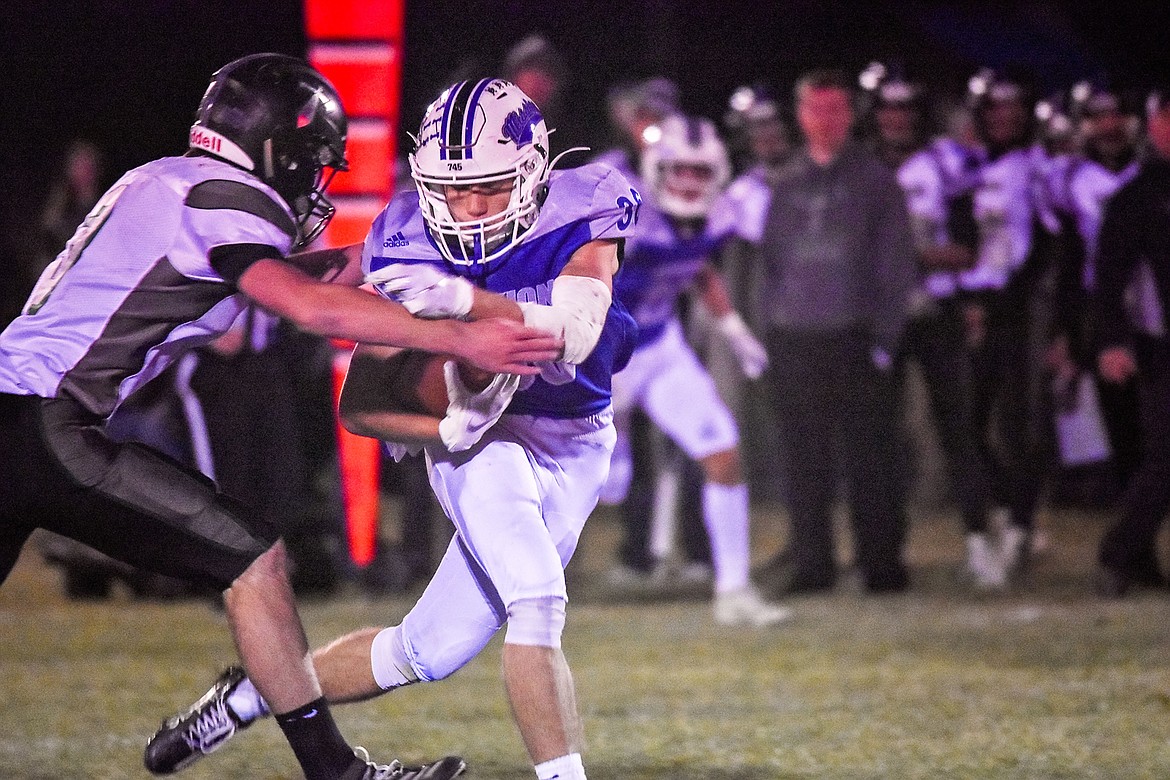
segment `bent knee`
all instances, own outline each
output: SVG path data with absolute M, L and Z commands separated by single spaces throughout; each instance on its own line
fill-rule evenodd
M 544 597 L 519 599 L 508 606 L 508 620 L 505 642 L 511 644 L 529 645 L 559 648 L 566 618 L 566 600 L 559 596 L 546 596 Z

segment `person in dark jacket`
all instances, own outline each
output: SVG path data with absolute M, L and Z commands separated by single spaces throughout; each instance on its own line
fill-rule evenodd
M 910 582 L 902 557 L 906 521 L 893 358 L 908 318 L 910 297 L 916 281 L 916 264 L 905 200 L 893 173 L 877 156 L 852 141 L 852 79 L 841 71 L 812 71 L 798 81 L 795 92 L 797 117 L 806 144 L 780 169 L 763 222 L 759 249 L 765 272 L 760 309 L 769 354 L 774 405 L 786 464 L 792 525 L 792 578 L 786 589 L 793 592 L 831 589 L 837 578 L 832 522 L 838 475 L 845 477 L 855 542 L 855 560 L 867 592 L 904 591 Z
M 1140 401 L 1143 457 L 1124 494 L 1120 515 L 1103 537 L 1099 551 L 1101 593 L 1114 597 L 1125 595 L 1133 585 L 1163 587 L 1168 583 L 1158 564 L 1155 544 L 1160 526 L 1170 508 L 1170 348 L 1168 312 L 1170 308 L 1170 88 L 1152 93 L 1147 104 L 1147 136 L 1149 155 L 1134 178 L 1117 191 L 1105 209 L 1098 246 L 1097 287 L 1091 304 L 1098 338 L 1098 370 L 1105 381 L 1121 383 L 1136 375 Z

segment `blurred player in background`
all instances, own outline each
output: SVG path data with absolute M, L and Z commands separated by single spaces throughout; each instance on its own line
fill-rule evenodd
M 357 347 L 341 398 L 342 417 L 351 431 L 397 443 L 391 449 L 425 448 L 433 489 L 457 531 L 429 585 L 399 626 L 357 630 L 315 653 L 314 662 L 326 696 L 335 703 L 362 700 L 413 683 L 443 679 L 470 661 L 506 622 L 502 671 L 515 720 L 540 780 L 584 780 L 583 735 L 571 675 L 561 648 L 567 598 L 564 571 L 604 482 L 616 436 L 610 404 L 610 374 L 628 361 L 636 326 L 610 292 L 624 238 L 633 232 L 641 197 L 613 167 L 597 164 L 552 173 L 548 130 L 537 106 L 509 81 L 486 79 L 460 82 L 445 90 L 426 112 L 410 160 L 417 191 L 399 192 L 376 220 L 360 253 L 367 281 L 419 317 L 450 321 L 502 316 L 556 335 L 565 345 L 557 360 L 543 363 L 536 379 L 501 373 L 477 383 L 452 360 L 443 367 L 450 402 L 444 417 L 402 413 L 388 389 L 394 354 L 366 343 Z M 229 670 L 191 712 L 218 723 L 225 738 L 269 711 L 256 689 L 238 670 Z M 165 730 L 156 738 L 173 744 L 176 738 Z
M 980 589 L 1000 588 L 1006 584 L 1005 566 L 989 526 L 990 488 L 974 422 L 970 354 L 967 350 L 957 274 L 974 263 L 973 249 L 954 236 L 952 213 L 954 198 L 966 185 L 970 156 L 950 141 L 932 139 L 928 95 L 924 87 L 875 62 L 860 75 L 860 84 L 868 98 L 874 151 L 895 173 L 906 198 L 919 272 L 908 322 L 897 357 L 898 377 L 903 380 L 907 362 L 913 360 L 921 369 L 941 447 L 965 529 L 966 575 Z
M 642 155 L 642 177 L 647 187 L 638 234 L 629 242 L 625 267 L 616 284 L 616 295 L 630 310 L 638 324 L 638 345 L 628 367 L 614 377 L 614 407 L 620 434 L 606 492 L 606 502 L 615 503 L 623 497 L 633 474 L 627 426 L 634 407 L 642 408 L 659 428 L 702 466 L 705 478 L 702 490 L 703 521 L 709 537 L 715 581 L 714 618 L 725 625 L 770 625 L 789 618 L 788 609 L 765 603 L 750 582 L 749 498 L 739 451 L 737 426 L 709 374 L 685 339 L 677 308 L 679 297 L 692 285 L 734 352 L 745 375 L 757 379 L 768 363 L 764 349 L 732 306 L 726 287 L 710 260 L 723 234 L 733 229 L 707 220 L 731 173 L 727 152 L 711 121 L 675 114 L 658 124 L 659 133 Z

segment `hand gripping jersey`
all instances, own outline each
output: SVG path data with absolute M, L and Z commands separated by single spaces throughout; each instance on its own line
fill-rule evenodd
M 178 356 L 223 334 L 245 307 L 246 301 L 208 259 L 215 247 L 244 244 L 257 247 L 259 256 L 286 256 L 297 234 L 292 213 L 276 193 L 255 177 L 227 163 L 203 156 L 162 158 L 126 173 L 100 200 L 59 255 L 44 271 L 22 313 L 0 336 L 0 392 L 51 398 L 65 393 L 100 417 L 109 416 L 126 397 L 169 366 Z M 236 277 L 246 269 L 229 269 Z
M 480 287 L 516 300 L 550 304 L 551 286 L 577 249 L 595 239 L 622 239 L 631 236 L 639 216 L 640 196 L 621 173 L 609 166 L 594 163 L 578 168 L 552 172 L 548 192 L 535 224 L 524 233 L 519 243 L 485 269 L 453 264 L 444 259 L 423 222 L 417 191 L 399 192 L 374 221 L 363 248 L 362 267 L 367 274 L 393 263 L 429 263 L 449 274 L 462 276 Z M 585 361 L 576 367 L 576 379 L 563 385 L 551 384 L 541 377 L 516 393 L 506 413 L 558 418 L 577 418 L 594 414 L 610 406 L 611 375 L 627 363 L 635 336 L 634 323 L 615 295 L 596 348 Z

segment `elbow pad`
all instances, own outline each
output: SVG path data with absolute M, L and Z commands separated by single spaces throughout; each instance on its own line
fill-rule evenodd
M 520 303 L 526 325 L 550 333 L 564 340 L 563 362 L 576 365 L 585 361 L 594 349 L 600 337 L 612 299 L 612 293 L 604 281 L 591 277 L 567 275 L 558 277 L 553 281 L 551 291 L 551 306 L 527 302 Z

